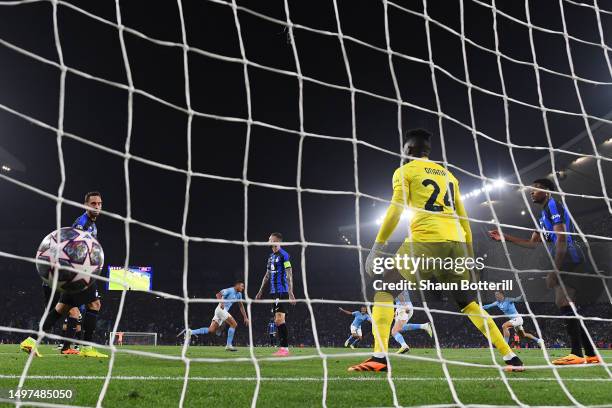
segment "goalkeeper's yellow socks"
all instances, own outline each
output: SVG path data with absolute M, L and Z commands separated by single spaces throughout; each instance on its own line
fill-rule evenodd
M 374 297 L 374 302 L 375 304 L 372 309 L 372 317 L 373 323 L 372 328 L 374 339 L 374 357 L 385 357 L 385 353 L 387 352 L 391 326 L 394 316 L 394 298 L 390 293 L 384 292 L 377 292 Z
M 511 349 L 498 328 L 495 324 L 492 318 L 490 318 L 487 312 L 480 307 L 477 303 L 473 301 L 460 311 L 467 315 L 474 325 L 482 332 L 485 337 L 490 338 L 491 342 L 498 350 L 505 360 L 509 360 L 515 356 Z M 487 329 L 485 323 L 488 327 L 489 336 L 487 336 Z

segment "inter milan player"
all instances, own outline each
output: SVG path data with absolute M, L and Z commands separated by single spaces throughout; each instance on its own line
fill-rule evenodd
M 217 332 L 224 322 L 229 325 L 225 350 L 233 352 L 239 350 L 233 346 L 233 340 L 236 329 L 238 325 L 235 319 L 229 312 L 230 309 L 235 302 L 242 299 L 242 294 L 244 291 L 245 286 L 243 281 L 237 281 L 234 286 L 222 290 L 216 293 L 216 297 L 220 302 L 215 310 L 213 318 L 209 326 L 193 330 L 189 329 L 181 331 L 178 336 L 185 332 L 188 338 L 193 335 L 213 334 Z M 243 303 L 239 303 L 240 310 L 243 317 L 244 324 L 248 327 L 249 321 Z
M 76 324 L 74 337 L 72 338 L 78 339 L 82 339 L 81 335 L 82 333 L 82 316 L 85 311 L 85 305 L 81 305 L 78 309 L 79 313 Z M 66 352 L 66 350 L 71 350 L 70 346 L 66 347 L 66 341 L 58 345 L 58 349 L 62 350 L 62 354 L 78 354 L 78 351 L 80 351 L 80 346 L 77 344 L 73 346 L 75 352 Z M 64 321 L 62 328 L 62 336 L 67 337 L 69 330 L 68 328 L 69 320 L 68 316 Z
M 493 307 L 499 308 L 510 320 L 506 321 L 502 326 L 503 333 L 505 341 L 509 343 L 510 337 L 510 332 L 509 330 L 512 326 L 520 338 L 528 338 L 535 341 L 539 345 L 543 344 L 543 340 L 538 338 L 530 333 L 526 332 L 523 327 L 523 319 L 516 310 L 515 302 L 522 300 L 522 295 L 515 297 L 506 297 L 504 293 L 498 290 L 495 294 L 496 301 L 487 305 L 483 305 L 483 309 L 487 310 Z
M 92 343 L 95 331 L 97 319 L 101 304 L 97 288 L 97 280 L 92 277 L 93 281 L 88 288 L 80 292 L 74 294 L 62 293 L 55 307 L 51 309 L 43 325 L 43 330 L 48 332 L 62 316 L 68 315 L 67 320 L 65 337 L 74 339 L 80 311 L 79 306 L 85 305 L 82 322 L 82 340 Z M 98 231 L 95 223 L 102 211 L 102 198 L 100 192 L 94 191 L 86 193 L 84 202 L 88 209 L 74 221 L 73 227 L 89 232 L 93 237 L 98 238 Z M 78 354 L 82 356 L 104 358 L 109 356 L 99 352 L 92 346 L 83 346 L 80 351 L 71 351 L 71 342 L 65 340 L 62 354 Z M 31 351 L 35 344 L 34 339 L 30 337 L 21 343 L 21 349 L 27 352 Z
M 270 346 L 275 348 L 276 344 L 276 340 L 277 332 L 276 325 L 274 321 L 274 318 L 271 318 L 268 324 L 267 329 L 267 335 L 269 336 L 270 342 Z
M 292 268 L 289 254 L 280 245 L 283 238 L 280 232 L 275 232 L 270 235 L 269 240 L 271 244 L 272 252 L 268 258 L 267 265 L 267 271 L 262 281 L 260 289 L 255 298 L 260 300 L 266 285 L 270 283 L 270 297 L 275 300 L 272 309 L 274 320 L 277 330 L 280 348 L 272 355 L 283 357 L 289 355 L 288 346 L 288 329 L 286 323 L 286 316 L 287 312 L 286 303 L 281 301 L 288 299 L 292 305 L 295 305 L 295 299 L 293 288 Z
M 413 323 L 408 323 L 413 314 L 414 310 L 408 290 L 403 290 L 395 299 L 395 322 L 392 328 L 391 333 L 392 337 L 400 344 L 400 348 L 397 352 L 397 354 L 402 354 L 406 353 L 410 350 L 409 347 L 401 333 L 404 332 L 416 330 L 425 330 L 429 336 L 432 337 L 432 331 L 430 323 L 419 324 Z
M 538 221 L 542 234 L 534 230 L 529 240 L 508 234 L 503 234 L 504 240 L 526 248 L 534 249 L 540 245 L 543 240 L 554 262 L 556 270 L 577 273 L 588 273 L 590 266 L 585 260 L 584 254 L 579 244 L 571 233 L 576 233 L 568 210 L 563 203 L 552 196 L 555 186 L 551 180 L 544 178 L 533 181 L 530 194 L 532 202 L 541 207 L 541 213 Z M 555 292 L 555 302 L 564 316 L 575 317 L 571 304 L 578 308 L 581 304 L 597 298 L 604 285 L 590 285 L 592 279 L 574 275 L 562 275 L 555 272 L 549 272 L 546 278 L 547 286 Z M 554 360 L 552 364 L 561 365 L 568 365 L 590 363 L 596 364 L 600 361 L 586 333 L 576 318 L 564 319 L 571 349 L 570 355 Z M 493 230 L 488 233 L 493 240 L 501 241 L 502 236 L 498 230 Z M 565 289 L 561 285 L 559 279 L 562 279 Z
M 372 279 L 395 280 L 401 275 L 405 280 L 413 281 L 436 278 L 439 282 L 460 286 L 461 281 L 473 280 L 470 269 L 458 267 L 456 262 L 450 270 L 442 268 L 435 262 L 413 270 L 404 263 L 396 263 L 395 268 L 382 275 L 376 275 L 376 263 L 386 255 L 387 242 L 398 224 L 405 208 L 409 206 L 416 212 L 410 223 L 410 234 L 397 252 L 400 259 L 416 255 L 424 258 L 461 260 L 473 256 L 472 235 L 467 215 L 460 197 L 458 181 L 446 168 L 428 159 L 431 150 L 430 133 L 421 129 L 407 131 L 404 155 L 412 159 L 393 173 L 393 195 L 372 249 L 366 261 L 366 271 Z M 360 364 L 349 367 L 349 371 L 387 371 L 387 357 L 390 328 L 394 315 L 394 296 L 385 290 L 375 290 L 372 312 L 374 341 L 375 345 L 372 357 Z M 489 334 L 491 342 L 499 351 L 507 365 L 505 370 L 518 371 L 524 370 L 522 362 L 512 351 L 493 321 L 477 302 L 476 292 L 456 290 L 449 293 L 460 309 L 485 336 Z
M 361 306 L 360 310 L 351 312 L 340 307 L 339 306 L 339 310 L 345 314 L 353 316 L 354 318 L 350 326 L 350 334 L 344 344 L 345 348 L 350 346 L 350 348 L 354 348 L 363 338 L 361 326 L 366 321 L 372 322 L 370 315 L 367 312 L 367 306 Z

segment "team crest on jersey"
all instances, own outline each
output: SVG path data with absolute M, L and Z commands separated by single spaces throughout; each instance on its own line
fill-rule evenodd
M 543 220 L 540 220 L 539 223 L 543 233 L 544 238 L 546 241 L 550 241 L 551 239 L 551 234 L 550 232 L 546 230 Z

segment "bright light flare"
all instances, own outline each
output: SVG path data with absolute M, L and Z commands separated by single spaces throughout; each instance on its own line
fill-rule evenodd
M 410 221 L 414 216 L 414 211 L 410 209 L 405 209 L 402 214 L 400 220 L 401 221 Z M 384 220 L 385 216 L 384 214 L 380 216 L 375 220 L 376 225 L 380 226 Z

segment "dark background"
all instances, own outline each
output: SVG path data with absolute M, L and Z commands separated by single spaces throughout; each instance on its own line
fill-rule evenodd
M 343 245 L 338 228 L 356 223 L 355 191 L 389 200 L 392 171 L 399 165 L 400 140 L 396 96 L 386 50 L 384 2 L 371 0 L 338 0 L 338 12 L 355 93 L 352 99 L 332 0 L 288 1 L 291 22 L 321 31 L 294 27 L 295 44 L 303 79 L 303 123 L 299 111 L 300 83 L 289 33 L 283 0 L 238 1 L 237 16 L 248 64 L 252 126 L 247 140 L 249 110 L 240 43 L 231 3 L 194 0 L 182 2 L 188 51 L 189 91 L 194 115 L 191 136 L 191 183 L 186 232 L 191 237 L 237 241 L 232 243 L 189 242 L 188 293 L 183 294 L 183 240 L 141 224 L 146 223 L 180 235 L 184 211 L 188 149 L 188 121 L 180 18 L 176 1 L 121 1 L 121 23 L 143 35 L 124 31 L 127 58 L 135 89 L 128 168 L 131 201 L 127 202 L 124 163 L 128 125 L 128 80 L 120 44 L 115 1 L 70 1 L 57 5 L 58 32 L 65 65 L 70 68 L 66 76 L 62 147 L 65 180 L 63 197 L 80 203 L 88 190 L 102 191 L 105 211 L 126 217 L 128 205 L 131 211 L 129 264 L 154 266 L 154 289 L 181 296 L 208 298 L 248 272 L 248 294 L 253 297 L 263 277 L 268 247 L 250 244 L 245 264 L 243 240 L 263 243 L 272 231 L 282 231 L 287 241 L 308 241 L 315 246 L 286 246 L 293 258 L 297 297 L 303 297 L 306 280 L 312 298 L 360 300 L 359 260 L 355 249 L 316 246 L 320 244 Z M 3 175 L 57 196 L 61 179 L 56 132 L 30 122 L 36 120 L 57 128 L 60 106 L 60 76 L 51 2 L 0 6 L 0 145 L 22 164 L 25 171 L 14 170 Z M 430 41 L 440 105 L 446 158 L 465 191 L 482 186 L 481 178 L 511 178 L 514 172 L 507 143 L 503 98 L 501 82 L 495 54 L 467 42 L 466 51 L 477 136 L 473 137 L 462 49 L 459 1 L 428 2 Z M 549 154 L 527 26 L 512 20 L 527 21 L 523 2 L 497 1 L 497 26 L 506 91 L 509 97 L 509 136 L 519 169 Z M 443 158 L 422 1 L 397 1 L 388 5 L 390 45 L 402 102 L 402 128 L 424 127 L 434 132 L 433 160 Z M 44 235 L 56 227 L 56 201 L 1 178 L 0 250 L 30 258 Z M 560 111 L 546 114 L 553 147 L 559 148 L 586 129 L 572 79 L 539 70 L 544 107 Z M 609 113 L 612 79 L 601 47 L 569 39 L 576 76 L 598 83 L 577 82 L 591 125 Z M 491 2 L 464 1 L 465 37 L 488 50 L 495 50 Z M 538 66 L 571 76 L 563 35 L 533 30 Z M 39 280 L 31 263 L 0 257 L 1 268 L 7 287 L 38 300 Z M 120 265 L 126 261 L 125 223 L 108 215 L 97 222 L 107 264 Z M 596 44 L 601 42 L 593 9 L 563 1 L 568 34 Z M 564 31 L 558 0 L 529 1 L 532 24 L 551 30 Z M 377 229 L 371 223 L 385 210 L 385 203 L 362 196 L 359 200 L 362 245 L 369 246 Z M 83 211 L 76 206 L 61 205 L 61 225 L 68 225 Z M 610 43 L 612 14 L 600 13 L 605 43 Z M 189 311 L 199 321 L 207 321 L 213 305 L 201 305 Z M 127 304 L 152 301 L 153 296 L 129 293 Z M 594 154 L 590 142 L 566 150 Z M 586 174 L 597 186 L 598 170 L 593 167 Z M 602 223 L 588 221 L 587 232 L 600 230 Z M 595 141 L 598 146 L 612 133 L 605 131 Z M 105 294 L 110 309 L 117 294 Z M 182 320 L 182 302 L 179 308 L 172 320 Z M 39 313 L 42 306 L 34 302 L 31 313 Z M 249 183 L 246 202 L 243 170 Z M 298 186 L 320 192 L 296 192 Z M 603 170 L 606 181 L 610 178 L 609 166 Z M 598 233 L 609 238 L 609 227 Z M 29 57 L 9 46 L 29 51 Z M 601 216 L 609 219 L 601 201 Z M 356 159 L 358 186 L 353 174 Z M 27 121 L 8 110 L 30 117 Z M 307 136 L 300 138 L 301 124 Z

